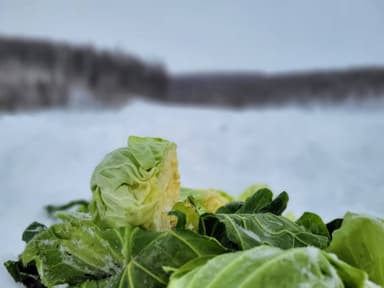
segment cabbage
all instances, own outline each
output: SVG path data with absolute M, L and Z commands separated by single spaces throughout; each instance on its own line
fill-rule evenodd
M 182 187 L 180 191 L 180 198 L 178 202 L 174 205 L 170 214 L 179 216 L 177 221 L 176 218 L 172 218 L 171 222 L 173 227 L 177 225 L 181 227 L 196 231 L 198 228 L 200 215 L 211 212 L 212 213 L 216 211 L 219 208 L 230 202 L 233 198 L 225 192 L 219 190 L 211 189 L 196 189 L 186 188 Z M 180 212 L 182 215 L 184 223 L 180 226 Z
M 209 257 L 204 257 L 192 260 L 180 268 L 171 276 L 168 288 L 195 288 L 206 287 L 215 288 L 234 287 L 243 288 L 266 287 L 322 287 L 326 288 L 359 287 L 375 287 L 369 281 L 366 273 L 339 260 L 336 256 L 332 255 L 313 247 L 297 248 L 286 250 L 282 250 L 275 247 L 262 246 L 239 252 L 229 253 L 211 258 Z
M 90 206 L 90 210 L 95 219 L 106 226 L 115 228 L 129 225 L 141 226 L 149 230 L 164 230 L 170 228 L 170 222 L 167 213 L 179 198 L 179 191 L 180 187 L 175 144 L 166 140 L 158 138 L 135 137 L 131 136 L 128 140 L 128 147 L 118 149 L 106 155 L 102 162 L 98 165 L 92 175 L 91 186 L 93 196 Z
M 194 200 L 200 207 L 204 212 L 210 212 L 214 213 L 219 208 L 231 201 L 233 201 L 232 197 L 223 191 L 218 190 L 214 189 L 196 189 L 186 188 L 182 187 L 180 191 L 180 200 L 183 201 L 187 199 L 188 197 L 192 197 Z
M 218 287 L 223 288 L 274 287 L 378 287 L 372 281 L 384 286 L 384 220 L 358 214 L 347 213 L 344 219 L 336 219 L 326 224 L 316 213 L 306 212 L 295 221 L 282 216 L 290 199 L 285 190 L 274 197 L 273 191 L 263 185 L 250 186 L 237 201 L 220 190 L 180 188 L 175 143 L 158 138 L 129 137 L 127 147 L 118 149 L 108 154 L 96 168 L 91 179 L 92 200 L 73 200 L 64 205 L 48 205 L 45 210 L 59 221 L 49 227 L 34 221 L 21 235 L 26 244 L 25 249 L 16 261 L 10 260 L 4 263 L 5 267 L 16 282 L 22 283 L 27 287 L 52 287 L 93 288 L 141 287 L 172 288 Z
M 330 244 L 328 251 L 336 254 L 339 258 L 353 266 L 358 267 L 367 272 L 371 280 L 383 286 L 384 286 L 384 220 L 365 215 L 347 212 L 345 216 L 340 229 L 334 231 L 332 235 L 333 239 Z

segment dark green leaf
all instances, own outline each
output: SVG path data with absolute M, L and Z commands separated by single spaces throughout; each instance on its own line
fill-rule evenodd
M 234 202 L 230 202 L 223 206 L 219 208 L 216 212 L 216 213 L 227 214 L 232 214 L 237 212 L 244 204 L 244 202 L 236 201 L 232 201 Z
M 5 261 L 4 265 L 9 273 L 13 278 L 15 281 L 23 284 L 28 288 L 43 288 L 46 286 L 43 286 L 40 280 L 36 267 L 34 263 L 32 263 L 24 267 L 21 261 L 14 261 L 10 260 L 6 262 Z
M 226 252 L 226 249 L 221 246 L 214 238 L 209 238 L 188 230 L 178 230 L 158 233 L 153 239 L 155 233 L 151 232 L 142 231 L 135 236 L 133 241 L 137 242 L 148 235 L 151 240 L 146 246 L 142 246 L 141 250 L 135 249 L 137 253 L 132 252 L 132 257 L 129 263 L 123 273 L 120 280 L 120 287 L 143 287 L 144 282 L 146 287 L 166 287 L 170 275 L 162 268 L 165 266 L 176 268 L 195 258 L 208 255 L 217 255 Z M 127 286 L 121 285 L 125 282 Z
M 272 202 L 273 195 L 272 191 L 266 188 L 261 188 L 263 189 L 260 189 L 245 201 L 244 205 L 238 210 L 237 209 L 236 213 L 246 214 L 251 213 L 257 213 L 261 212 L 265 208 L 269 206 Z
M 214 237 L 228 248 L 233 249 L 234 244 L 237 249 L 243 250 L 264 244 L 286 249 L 295 247 L 314 246 L 321 248 L 327 247 L 328 243 L 328 237 L 311 233 L 302 227 L 284 217 L 275 215 L 271 213 L 261 213 L 257 214 L 206 214 L 201 217 L 200 228 L 200 233 Z
M 287 193 L 285 191 L 281 193 L 273 200 L 273 194 L 271 190 L 267 188 L 259 188 L 256 192 L 245 200 L 245 202 L 240 201 L 236 201 L 228 203 L 217 210 L 216 213 L 225 214 L 233 214 L 235 213 L 240 214 L 261 213 L 265 213 L 269 212 L 277 215 L 281 215 L 284 210 L 286 209 L 289 198 Z
M 284 191 L 278 195 L 269 205 L 264 208 L 263 208 L 259 211 L 264 213 L 268 212 L 272 213 L 276 215 L 280 215 L 283 213 L 287 206 L 288 200 L 289 202 L 289 197 L 287 192 Z
M 326 226 L 322 220 L 321 217 L 314 213 L 308 212 L 304 212 L 302 216 L 295 223 L 301 226 L 302 226 L 308 231 L 318 235 L 322 235 L 328 237 L 326 238 L 330 239 L 330 235 Z
M 220 214 L 206 214 L 200 217 L 199 229 L 199 233 L 203 235 L 207 235 L 216 239 L 225 247 L 231 250 L 237 250 L 239 249 L 238 245 L 230 240 L 227 234 L 225 223 L 217 220 L 219 219 L 215 216 Z M 235 215 L 233 214 L 227 214 L 224 213 L 219 215 Z
M 343 220 L 343 218 L 337 218 L 333 220 L 326 224 L 327 229 L 329 233 L 331 236 L 332 238 L 332 233 L 336 230 L 340 228 L 342 224 Z
M 47 205 L 45 208 L 45 209 L 48 214 L 48 215 L 53 217 L 55 216 L 54 214 L 59 211 L 66 211 L 74 208 L 78 208 L 75 210 L 78 212 L 88 212 L 88 209 L 89 201 L 85 200 L 74 200 L 62 205 Z
M 173 210 L 169 212 L 168 211 L 168 215 L 172 215 L 176 217 L 177 218 L 177 222 L 175 228 L 178 229 L 185 229 L 186 225 L 186 217 L 185 213 L 182 212 L 177 210 Z
M 271 190 L 267 188 L 261 188 L 255 192 L 252 196 L 248 197 L 245 202 L 231 202 L 220 208 L 215 212 L 218 213 L 232 214 L 234 213 L 241 214 L 260 213 L 264 213 L 268 212 L 272 213 L 276 215 L 281 215 L 284 210 L 286 209 L 289 198 L 286 192 L 280 193 L 273 201 L 273 194 Z
M 22 240 L 27 243 L 37 234 L 44 230 L 48 229 L 47 228 L 45 225 L 38 222 L 33 222 L 25 229 L 22 235 Z

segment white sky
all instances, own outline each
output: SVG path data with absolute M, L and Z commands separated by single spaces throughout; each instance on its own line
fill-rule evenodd
M 127 51 L 154 60 L 164 62 L 171 72 L 182 72 L 216 70 L 264 70 L 273 72 L 296 69 L 305 69 L 384 64 L 384 0 L 299 0 L 283 1 L 273 0 L 257 1 L 193 0 L 189 1 L 175 0 L 106 1 L 86 0 L 0 0 L 0 33 L 10 35 L 35 36 L 88 44 Z

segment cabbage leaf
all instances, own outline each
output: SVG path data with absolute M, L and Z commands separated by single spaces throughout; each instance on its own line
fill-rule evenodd
M 30 240 L 21 256 L 21 259 L 24 266 L 34 263 L 41 278 L 41 282 L 48 287 L 62 283 L 74 284 L 83 282 L 91 277 L 95 279 L 101 279 L 115 274 L 119 272 L 124 264 L 124 260 L 127 256 L 125 251 L 127 239 L 133 227 L 128 227 L 117 229 L 110 229 L 102 230 L 89 219 L 77 219 L 74 217 L 67 217 L 71 221 L 53 225 L 49 228 L 38 233 Z
M 273 193 L 270 189 L 266 188 L 259 188 L 255 193 L 251 195 L 243 201 L 239 201 L 231 202 L 218 209 L 216 212 L 219 213 L 225 213 L 229 214 L 234 213 L 242 214 L 255 213 L 264 213 L 268 212 L 272 213 L 276 215 L 281 215 L 284 210 L 286 209 L 289 199 L 288 195 L 285 191 L 281 193 L 273 200 Z
M 186 188 L 182 187 L 180 191 L 180 196 L 179 201 L 175 203 L 170 214 L 171 215 L 177 216 L 177 223 L 175 223 L 176 219 L 174 217 L 171 221 L 173 227 L 183 228 L 195 231 L 199 230 L 198 229 L 200 216 L 206 213 L 214 213 L 217 209 L 230 202 L 233 198 L 226 193 L 222 191 L 213 189 L 196 189 Z M 180 218 L 183 217 L 183 225 L 181 225 Z M 184 215 L 181 217 L 181 213 Z
M 341 227 L 333 232 L 333 239 L 330 244 L 328 251 L 336 254 L 339 258 L 353 266 L 358 267 L 367 272 L 371 280 L 384 287 L 384 220 L 361 214 L 352 213 L 348 212 L 344 217 Z
M 282 250 L 276 247 L 262 246 L 247 250 L 220 255 L 213 258 L 206 257 L 194 259 L 183 266 L 172 275 L 168 287 L 171 288 L 196 288 L 205 287 L 214 288 L 233 287 L 242 288 L 265 287 L 317 287 L 321 288 L 364 287 L 374 287 L 369 281 L 366 273 L 341 261 L 336 257 L 318 249 L 313 247 L 297 248 L 286 250 Z
M 202 212 L 209 212 L 214 213 L 219 208 L 231 201 L 233 201 L 233 197 L 232 197 L 223 191 L 214 189 L 194 189 L 182 187 L 180 190 L 180 200 L 183 201 L 189 199 L 191 196 L 198 205 Z
M 275 215 L 271 213 L 245 214 L 206 214 L 201 217 L 200 233 L 209 236 L 214 237 L 220 241 L 226 247 L 237 250 L 243 250 L 248 249 L 265 244 L 285 249 L 307 246 L 315 246 L 321 248 L 327 247 L 329 240 L 327 236 L 314 234 L 304 228 L 284 217 Z
M 75 214 L 58 214 L 64 222 L 40 231 L 30 240 L 21 256 L 21 263 L 14 262 L 7 265 L 15 275 L 15 280 L 25 283 L 32 280 L 36 283 L 40 283 L 47 287 L 51 287 L 58 284 L 81 285 L 85 287 L 116 287 L 142 287 L 141 283 L 147 283 L 147 287 L 166 287 L 169 275 L 162 267 L 167 266 L 176 269 L 190 260 L 201 256 L 222 254 L 227 251 L 216 239 L 204 236 L 188 230 L 167 231 L 161 232 L 143 230 L 137 227 L 130 226 L 118 228 L 101 228 L 93 223 L 89 215 L 79 213 Z M 38 273 L 25 274 L 25 272 L 32 271 L 28 266 L 36 269 Z M 16 269 L 18 269 L 24 273 L 20 275 Z

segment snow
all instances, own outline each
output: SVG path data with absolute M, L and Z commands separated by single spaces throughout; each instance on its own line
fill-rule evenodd
M 128 135 L 157 136 L 172 140 L 178 144 L 178 154 L 182 184 L 187 187 L 206 188 L 219 188 L 236 196 L 249 185 L 256 183 L 268 183 L 276 193 L 286 189 L 291 198 L 288 210 L 297 216 L 305 210 L 317 212 L 327 220 L 343 215 L 348 210 L 383 216 L 384 196 L 384 115 L 381 108 L 335 107 L 300 108 L 296 107 L 237 110 L 168 106 L 143 102 L 134 102 L 117 111 L 88 111 L 62 110 L 17 114 L 0 114 L 0 181 L 1 185 L 0 204 L 0 219 L 3 232 L 0 241 L 0 261 L 15 257 L 24 248 L 20 237 L 23 230 L 33 220 L 47 222 L 42 206 L 53 203 L 59 204 L 75 198 L 90 198 L 89 182 L 91 173 L 104 154 L 114 149 L 126 145 Z M 4 269 L 0 269 L 0 281 L 3 287 L 15 287 Z

